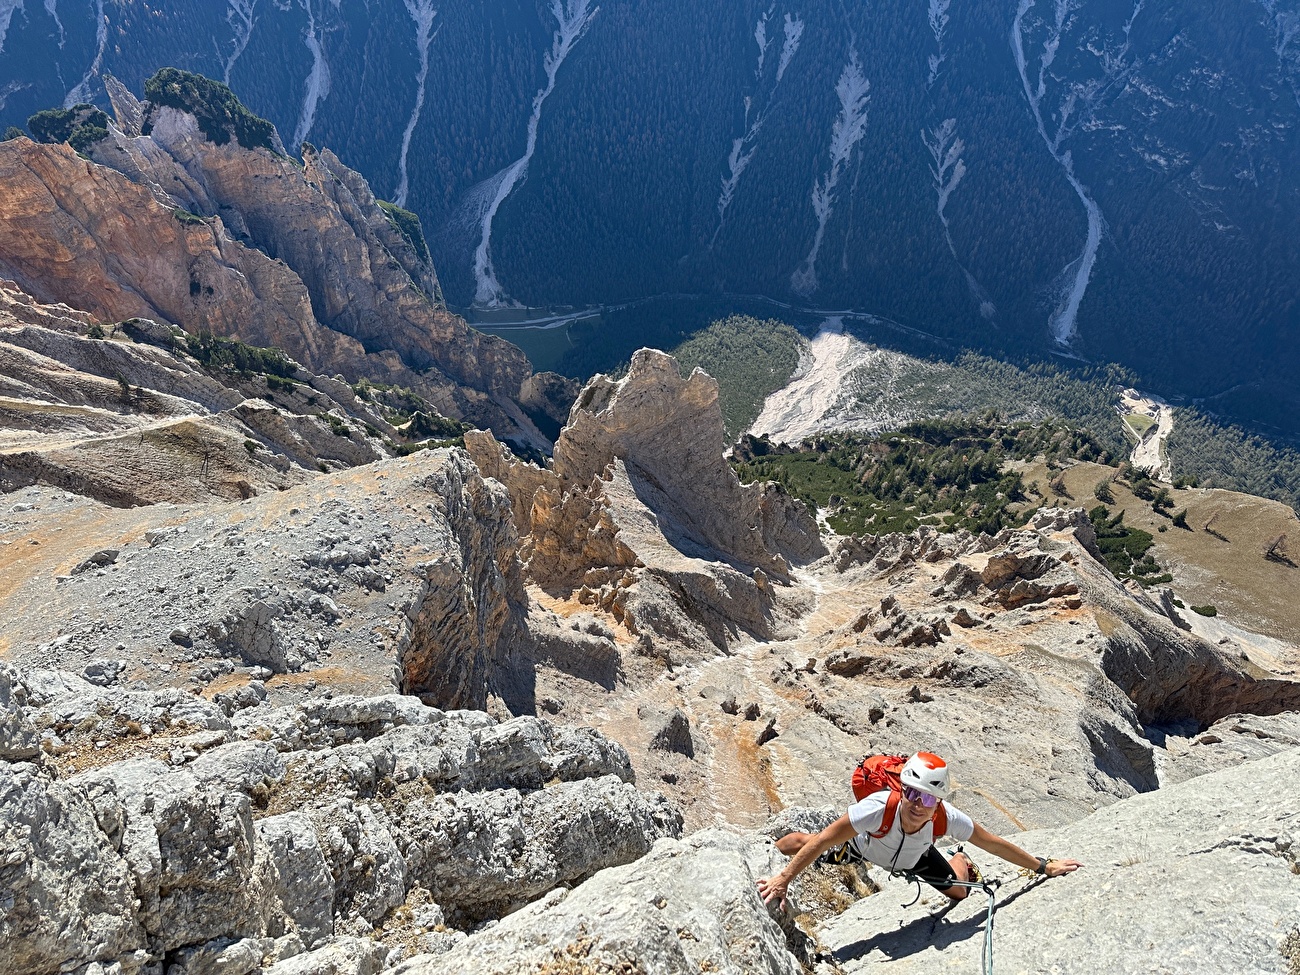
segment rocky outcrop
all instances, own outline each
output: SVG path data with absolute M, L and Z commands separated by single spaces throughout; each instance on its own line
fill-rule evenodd
M 936 942 L 960 959 L 977 947 L 978 904 L 954 908 L 946 925 L 865 896 L 871 886 L 857 873 L 809 871 L 794 895 L 806 932 L 757 901 L 753 881 L 782 865 L 767 839 L 783 828 L 817 829 L 845 807 L 852 764 L 866 752 L 930 749 L 948 757 L 958 780 L 954 802 L 998 833 L 1039 827 L 1024 843 L 1089 863 L 1077 876 L 1004 899 L 998 938 L 1018 916 L 1037 936 L 1010 939 L 1014 967 L 1056 966 L 1041 948 L 1045 918 L 1083 945 L 1097 938 L 1105 965 L 1239 921 L 1250 946 L 1205 953 L 1226 971 L 1283 958 L 1283 895 L 1291 897 L 1294 819 L 1276 790 L 1295 775 L 1297 686 L 1232 644 L 1213 645 L 1174 625 L 1162 602 L 1119 584 L 1100 560 L 1082 511 L 1040 510 L 1026 527 L 992 536 L 934 530 L 839 540 L 825 559 L 807 513 L 777 492 L 739 486 L 722 463 L 713 388 L 698 374 L 683 381 L 668 358 L 642 352 L 622 382 L 597 381 L 575 406 L 554 469 L 520 463 L 489 434 L 467 435 L 467 452 L 442 449 L 331 472 L 233 504 L 111 508 L 47 487 L 24 487 L 0 504 L 0 653 L 18 667 L 0 667 L 0 846 L 0 879 L 12 902 L 0 919 L 0 956 L 33 973 L 368 975 L 401 963 L 407 971 L 794 971 L 902 962 Z M 84 336 L 94 322 L 17 298 L 3 354 L 24 364 L 10 401 L 62 395 L 115 424 L 104 381 L 119 367 L 157 385 L 159 419 L 194 424 L 235 389 L 166 350 L 169 327 L 134 322 L 131 341 Z M 302 415 L 243 396 L 222 414 L 276 442 L 316 449 Z M 1177 885 L 1176 911 L 1153 916 L 1125 893 L 1119 911 L 1134 941 L 1094 909 L 1133 876 L 1140 887 Z M 328 396 L 337 407 L 327 438 L 364 409 L 343 382 L 315 376 L 292 396 Z M 1161 872 L 1130 873 L 1148 854 L 1124 845 L 1151 832 Z M 716 446 L 719 457 L 669 442 L 690 427 Z M 1206 870 L 1236 871 L 1218 898 Z
M 810 514 L 774 484 L 741 485 L 723 457 L 723 433 L 716 381 L 698 369 L 683 381 L 674 358 L 645 348 L 634 355 L 627 376 L 617 382 L 600 376 L 585 387 L 555 448 L 554 470 L 565 489 L 584 488 L 616 458 L 623 461 L 635 491 L 665 524 L 665 533 L 684 550 L 781 575 L 790 563 L 804 564 L 821 556 L 825 551 Z
M 379 406 L 358 398 L 346 384 L 314 376 L 290 360 L 283 360 L 277 374 L 242 371 L 213 360 L 207 365 L 192 356 L 180 330 L 142 318 L 107 326 L 62 305 L 44 305 L 7 283 L 0 285 L 0 490 L 11 492 L 30 484 L 47 483 L 118 506 L 219 498 L 237 500 L 300 483 L 326 469 L 367 463 L 388 455 L 402 435 L 390 425 Z
M 847 973 L 885 966 L 932 970 L 937 952 L 978 968 L 985 902 L 978 896 L 952 908 L 932 895 L 873 888 L 832 868 L 814 866 L 795 884 L 788 912 L 761 904 L 754 883 L 785 865 L 770 839 L 789 828 L 814 829 L 835 813 L 789 810 L 759 833 L 713 828 L 679 839 L 680 819 L 660 798 L 632 788 L 628 753 L 601 735 L 527 717 L 500 722 L 478 712 L 442 712 L 405 697 L 316 696 L 291 706 L 252 705 L 234 713 L 185 693 L 98 689 L 64 673 L 0 670 L 8 744 L 18 728 L 42 742 L 40 757 L 0 761 L 0 837 L 12 854 L 0 868 L 12 904 L 0 920 L 0 951 L 18 968 L 41 975 L 96 964 L 131 975 L 165 967 L 168 972 L 375 973 L 390 967 L 405 975 L 477 971 L 501 975 L 578 967 L 676 975 L 704 971 L 795 973 L 830 964 Z M 1276 801 L 1276 785 L 1300 774 L 1300 752 L 1293 745 L 1274 755 L 1119 802 L 1064 827 L 1012 836 L 1025 849 L 1084 860 L 1079 873 L 1053 881 L 1026 880 L 995 857 L 978 859 L 986 877 L 1001 883 L 995 946 L 999 968 L 1164 965 L 1183 946 L 1197 949 L 1198 972 L 1285 971 L 1295 951 L 1296 844 L 1300 813 Z M 107 746 L 68 752 L 72 728 Z M 1151 913 L 1146 892 L 1160 887 L 1168 909 Z M 1234 723 L 1256 737 L 1266 726 L 1239 717 Z
M 201 330 L 263 346 L 278 346 L 312 371 L 397 383 L 424 393 L 446 414 L 467 417 L 511 435 L 541 440 L 513 399 L 530 371 L 524 355 L 508 343 L 474 331 L 445 308 L 422 238 L 404 230 L 378 205 L 364 180 L 327 151 L 308 150 L 302 166 L 267 149 L 245 149 L 234 140 L 221 147 L 205 138 L 192 115 L 170 108 L 137 104 L 124 89 L 115 87 L 119 121 L 92 149 L 92 163 L 63 145 L 38 145 L 19 138 L 0 145 L 0 171 L 9 203 L 0 219 L 0 272 L 43 301 L 63 301 L 106 322 L 142 317 L 175 323 L 195 335 Z M 137 115 L 149 119 L 149 134 L 141 134 Z
M 524 642 L 523 619 L 527 601 L 508 499 L 498 482 L 483 480 L 472 465 L 451 464 L 432 476 L 429 485 L 438 513 L 442 515 L 455 540 L 446 553 L 423 564 L 423 581 L 407 614 L 411 633 L 400 654 L 404 691 L 424 695 L 441 707 L 485 707 L 489 686 L 495 682 L 516 712 L 533 710 L 526 675 L 516 687 L 503 677 L 510 672 L 509 650 Z
M 507 485 L 530 577 L 550 592 L 576 592 L 578 602 L 599 608 L 641 641 L 642 652 L 653 657 L 692 655 L 704 644 L 725 649 L 746 634 L 771 635 L 784 627 L 776 587 L 788 583 L 791 564 L 804 564 L 826 553 L 811 514 L 775 484 L 741 485 L 722 455 L 723 426 L 715 382 L 699 370 L 683 380 L 672 357 L 650 350 L 640 350 L 622 381 L 598 377 L 582 391 L 556 444 L 553 467 L 544 470 L 506 456 L 490 436 L 472 435 L 466 445 L 479 467 Z
M 839 868 L 813 866 L 795 882 L 787 913 L 765 908 L 756 895 L 755 881 L 785 865 L 766 837 L 706 830 L 679 841 L 663 840 L 639 862 L 600 873 L 575 891 L 557 891 L 481 933 L 476 933 L 443 955 L 411 958 L 396 969 L 403 975 L 433 975 L 470 970 L 499 975 L 544 970 L 638 971 L 651 975 L 680 975 L 698 971 L 801 972 L 931 971 L 940 964 L 980 971 L 986 898 L 978 894 L 955 906 L 937 895 L 885 880 L 880 893 L 865 883 L 846 884 Z M 1225 772 L 1151 795 L 1130 799 L 1061 829 L 1015 835 L 1011 839 L 1030 851 L 1080 858 L 1086 866 L 1071 876 L 1052 880 L 1025 879 L 997 858 L 975 854 L 986 877 L 998 883 L 994 970 L 1124 971 L 1165 969 L 1191 949 L 1197 972 L 1289 971 L 1299 944 L 1293 907 L 1299 888 L 1294 847 L 1300 814 L 1268 799 L 1268 786 L 1243 786 L 1237 773 Z M 1259 783 L 1289 780 L 1300 768 L 1300 751 L 1293 750 L 1250 766 Z M 813 829 L 825 816 L 792 810 L 782 815 L 787 828 Z M 1150 911 L 1151 889 L 1168 890 L 1164 910 Z M 790 918 L 798 915 L 807 932 L 795 928 Z
M 60 730 L 71 725 L 113 742 L 133 737 L 139 753 L 165 756 L 114 761 L 114 744 L 83 772 L 75 754 L 0 763 L 0 836 L 9 853 L 0 870 L 10 902 L 0 922 L 0 954 L 18 970 L 39 975 L 96 963 L 130 975 L 165 968 L 174 975 L 255 970 L 324 945 L 345 932 L 370 935 L 369 959 L 382 935 L 373 926 L 410 938 L 421 931 L 392 913 L 412 899 L 459 923 L 512 908 L 555 887 L 638 858 L 659 838 L 678 834 L 681 819 L 660 797 L 635 790 L 625 752 L 598 736 L 569 732 L 530 718 L 500 724 L 483 714 L 437 711 L 407 698 L 319 698 L 287 710 L 254 705 L 233 722 L 214 704 L 165 693 L 99 691 L 67 674 L 4 672 L 22 723 L 38 731 L 49 757 L 60 751 Z M 190 733 L 188 749 L 170 748 L 198 722 L 210 729 L 201 739 Z
M 161 505 L 115 510 L 75 497 L 32 487 L 9 498 L 4 524 L 20 532 L 15 558 L 0 561 L 5 590 L 6 639 L 12 658 L 33 666 L 60 666 L 79 672 L 91 661 L 123 659 L 112 680 L 148 679 L 197 689 L 228 684 L 232 693 L 253 678 L 325 668 L 348 687 L 390 692 L 402 685 L 448 707 L 496 707 L 532 712 L 532 663 L 522 622 L 526 606 L 507 498 L 497 482 L 484 480 L 460 451 L 423 451 L 383 466 L 345 469 L 239 504 L 176 510 Z M 89 540 L 100 531 L 119 541 L 114 561 L 72 572 L 105 547 Z M 48 517 L 67 531 L 45 532 Z
M 362 345 L 344 335 L 320 328 L 312 314 L 310 298 L 300 279 L 264 253 L 229 238 L 220 223 L 178 215 L 145 188 L 111 169 L 84 160 L 66 145 L 38 145 L 22 138 L 0 144 L 0 177 L 7 189 L 7 205 L 0 219 L 0 271 L 41 301 L 60 301 L 90 313 L 103 323 L 146 317 L 179 324 L 195 335 L 202 329 L 262 346 L 278 346 L 314 371 L 337 371 L 364 358 Z
M 798 975 L 805 970 L 787 945 L 791 938 L 761 904 L 756 892 L 755 879 L 776 872 L 779 857 L 755 842 L 718 829 L 658 843 L 649 854 L 630 866 L 604 871 L 573 891 L 558 890 L 485 932 L 471 937 L 442 956 L 414 958 L 399 966 L 395 975 L 450 975 L 471 970 L 488 975 L 504 975 L 532 971 L 638 972 L 647 975 L 674 975 L 698 972 L 742 972 L 769 975 Z M 804 941 L 790 926 L 796 945 Z
M 520 404 L 540 427 L 548 426 L 547 435 L 553 440 L 557 438 L 560 430 L 567 419 L 573 404 L 581 392 L 581 384 L 571 378 L 550 372 L 532 374 L 522 384 L 519 395 Z
M 666 680 L 649 680 L 626 650 L 620 685 L 573 700 L 574 681 L 539 669 L 539 699 L 571 696 L 562 714 L 596 714 L 598 726 L 626 742 L 642 775 L 659 775 L 667 790 L 681 795 L 691 825 L 708 825 L 716 814 L 684 798 L 704 794 L 725 797 L 728 821 L 752 824 L 780 802 L 844 806 L 851 766 L 866 753 L 931 748 L 952 760 L 962 787 L 956 800 L 994 830 L 1061 825 L 1124 798 L 1215 765 L 1193 762 L 1200 747 L 1187 744 L 1204 727 L 1196 716 L 1177 709 L 1185 695 L 1171 679 L 1164 720 L 1187 721 L 1188 726 L 1150 725 L 1161 684 L 1141 689 L 1118 663 L 1130 630 L 1124 614 L 1136 614 L 1159 629 L 1163 616 L 1116 584 L 1095 591 L 1090 580 L 1109 575 L 1089 552 L 1078 512 L 1048 511 L 1029 528 L 992 537 L 922 531 L 846 541 L 838 547 L 844 570 L 835 556 L 801 572 L 790 589 L 815 588 L 816 606 L 802 609 L 803 633 L 750 643 L 735 638 L 730 654 L 694 660 Z M 1199 641 L 1215 676 L 1191 676 L 1192 684 L 1274 701 L 1262 711 L 1286 707 L 1297 686 Z M 641 713 L 685 713 L 691 733 L 693 758 L 651 746 L 657 737 Z M 1063 587 L 1014 606 L 997 598 L 1020 581 Z M 684 613 L 655 624 L 686 639 L 700 640 L 700 626 Z M 648 567 L 622 598 L 633 606 L 635 593 L 662 577 Z M 695 609 L 701 602 L 680 592 L 656 605 Z M 1171 642 L 1150 651 L 1176 660 L 1188 649 Z

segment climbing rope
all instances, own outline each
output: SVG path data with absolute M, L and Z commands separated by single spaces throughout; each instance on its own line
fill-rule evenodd
M 916 896 L 905 907 L 915 904 L 922 894 L 920 884 L 923 882 L 930 885 L 940 884 L 946 887 L 959 887 L 974 891 L 981 890 L 987 895 L 988 900 L 984 942 L 982 952 L 982 964 L 985 975 L 993 975 L 993 929 L 996 906 L 996 891 L 1001 882 L 996 880 L 991 882 L 982 880 L 970 882 L 946 878 L 927 878 L 919 874 L 899 870 L 890 875 L 915 883 L 917 887 Z

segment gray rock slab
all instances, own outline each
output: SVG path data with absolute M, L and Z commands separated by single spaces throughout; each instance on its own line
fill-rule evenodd
M 389 949 L 366 939 L 351 937 L 343 937 L 316 950 L 282 960 L 262 970 L 264 975 L 377 975 L 385 967 Z
M 1001 879 L 994 935 L 995 972 L 1196 974 L 1295 973 L 1294 946 L 1289 959 L 1283 949 L 1300 924 L 1300 818 L 1295 783 L 1300 772 L 1299 748 L 1248 765 L 1127 799 L 1068 826 L 1017 835 L 1013 842 L 1038 855 L 1079 858 L 1086 865 L 1075 874 L 1051 880 L 1017 878 L 1015 870 L 988 854 L 973 851 L 986 876 Z M 980 972 L 986 899 L 978 895 L 948 910 L 943 896 L 928 891 L 911 907 L 913 887 L 890 881 L 879 894 L 862 899 L 819 933 L 845 973 L 887 971 L 892 975 L 938 971 Z
M 28 693 L 18 672 L 8 665 L 0 665 L 0 760 L 11 761 L 29 760 L 39 755 L 39 747 L 36 733 L 23 707 L 26 702 Z
M 133 950 L 144 940 L 130 869 L 115 847 L 121 843 L 123 809 L 110 789 L 86 790 L 48 780 L 31 764 L 0 762 L 0 961 L 0 969 L 9 972 L 54 973 L 90 961 L 109 963 L 124 961 L 124 971 L 138 971 L 139 963 L 131 964 Z
M 510 789 L 476 793 L 460 792 L 409 802 L 398 841 L 415 881 L 434 893 L 443 907 L 454 907 L 471 919 L 489 917 L 523 905 L 562 884 L 578 883 L 602 869 L 627 863 L 645 854 L 658 837 L 680 834 L 681 817 L 662 795 L 642 792 L 613 775 L 561 784 L 527 794 Z
M 558 890 L 438 956 L 418 956 L 398 966 L 395 975 L 450 975 L 473 971 L 478 975 L 505 975 L 541 971 L 633 971 L 647 975 L 680 975 L 703 972 L 755 975 L 801 975 L 805 971 L 787 947 L 787 934 L 756 896 L 756 879 L 778 868 L 769 848 L 728 831 L 711 829 L 680 840 L 661 839 L 646 856 L 629 865 L 605 870 L 572 891 Z

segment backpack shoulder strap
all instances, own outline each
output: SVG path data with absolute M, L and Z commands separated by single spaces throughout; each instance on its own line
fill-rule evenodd
M 872 838 L 882 838 L 889 832 L 892 827 L 901 795 L 899 791 L 891 789 L 885 807 L 880 829 L 868 835 Z
M 933 818 L 933 837 L 936 842 L 943 836 L 947 834 L 948 824 L 948 819 L 946 809 L 944 804 L 941 800 Z

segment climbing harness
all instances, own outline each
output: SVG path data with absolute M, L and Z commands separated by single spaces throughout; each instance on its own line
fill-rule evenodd
M 849 865 L 862 864 L 867 862 L 852 841 L 846 841 L 838 847 L 834 847 L 820 855 L 815 863 L 822 865 Z

